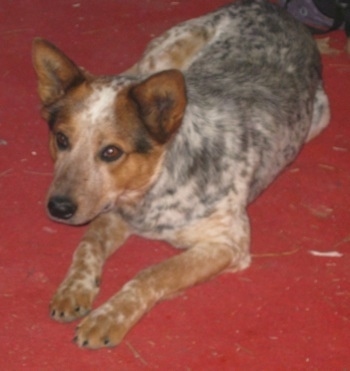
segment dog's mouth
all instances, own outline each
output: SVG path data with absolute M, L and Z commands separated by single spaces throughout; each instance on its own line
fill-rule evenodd
M 108 203 L 103 207 L 102 212 L 102 213 L 106 213 L 112 211 L 115 206 L 114 203 L 110 202 Z

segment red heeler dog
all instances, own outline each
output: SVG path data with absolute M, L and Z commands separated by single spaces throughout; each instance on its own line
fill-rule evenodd
M 182 23 L 151 42 L 139 62 L 129 70 L 119 76 L 94 76 L 78 66 L 51 43 L 42 39 L 34 39 L 33 55 L 43 116 L 50 126 L 50 150 L 55 163 L 55 175 L 48 193 L 47 210 L 53 220 L 76 225 L 90 222 L 90 227 L 79 244 L 67 274 L 50 303 L 50 312 L 53 319 L 64 322 L 86 316 L 76 330 L 75 342 L 80 346 L 94 348 L 117 345 L 137 321 L 159 301 L 228 270 L 237 271 L 249 266 L 250 227 L 246 211 L 247 204 L 266 188 L 282 169 L 294 159 L 304 143 L 318 134 L 329 122 L 328 100 L 322 86 L 320 57 L 316 45 L 306 29 L 287 15 L 283 10 L 265 1 L 244 0 L 236 2 L 204 16 Z M 177 247 L 185 249 L 183 253 L 142 271 L 98 309 L 90 310 L 99 289 L 102 269 L 105 261 L 133 233 L 153 239 L 163 239 Z

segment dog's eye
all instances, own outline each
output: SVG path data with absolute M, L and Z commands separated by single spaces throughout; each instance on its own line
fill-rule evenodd
M 119 148 L 113 145 L 109 145 L 102 150 L 101 155 L 101 159 L 106 162 L 110 162 L 115 161 L 121 157 L 123 153 L 123 151 Z
M 60 150 L 64 150 L 68 149 L 69 145 L 69 141 L 68 139 L 63 133 L 59 132 L 56 135 L 56 140 L 57 146 Z

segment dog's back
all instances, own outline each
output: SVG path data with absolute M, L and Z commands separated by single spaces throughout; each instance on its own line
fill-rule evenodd
M 225 115 L 225 119 L 220 118 L 219 127 L 225 125 L 223 136 L 227 135 L 226 130 L 234 132 L 231 139 L 236 144 L 227 146 L 227 151 L 247 163 L 245 166 L 256 169 L 252 179 L 249 199 L 253 199 L 273 178 L 285 165 L 294 159 L 309 132 L 313 113 L 312 109 L 316 93 L 322 84 L 320 55 L 311 36 L 304 26 L 295 21 L 281 9 L 264 1 L 242 1 L 220 9 L 211 21 L 219 23 L 219 34 L 202 52 L 185 74 L 189 91 L 190 99 L 200 105 L 204 117 L 220 116 Z M 207 125 L 216 121 L 207 120 Z
M 202 74 L 207 71 L 210 75 L 214 73 L 232 72 L 234 67 L 244 63 L 258 67 L 272 67 L 276 72 L 279 70 L 291 73 L 296 72 L 303 73 L 312 66 L 316 74 L 320 74 L 321 66 L 318 50 L 308 30 L 301 24 L 293 19 L 281 8 L 263 0 L 241 0 L 221 8 L 216 11 L 203 17 L 185 22 L 190 24 L 194 23 L 197 27 L 201 26 L 207 28 L 211 37 L 206 47 L 203 48 L 192 63 L 190 70 L 199 69 Z
M 180 29 L 201 28 L 211 35 L 209 40 L 184 69 L 189 103 L 184 120 L 166 155 L 165 165 L 158 181 L 147 196 L 133 221 L 140 231 L 151 231 L 155 224 L 158 231 L 181 227 L 193 219 L 202 217 L 233 190 L 237 195 L 235 202 L 244 208 L 248 202 L 254 199 L 298 153 L 308 136 L 311 125 L 318 126 L 320 118 L 312 124 L 312 117 L 318 114 L 326 119 L 322 126 L 328 124 L 328 102 L 322 88 L 320 56 L 316 46 L 307 30 L 277 7 L 264 1 L 239 1 L 198 19 L 191 20 L 176 27 Z M 182 212 L 175 214 L 173 205 Z M 154 223 L 161 218 L 162 224 Z

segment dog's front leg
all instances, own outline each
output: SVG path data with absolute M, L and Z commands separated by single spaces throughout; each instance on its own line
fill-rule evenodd
M 188 230 L 177 239 L 181 243 L 190 242 L 194 246 L 181 254 L 142 271 L 132 280 L 125 285 L 122 290 L 103 305 L 92 312 L 84 319 L 77 329 L 75 340 L 79 346 L 94 348 L 117 345 L 140 318 L 159 301 L 170 297 L 179 292 L 198 283 L 205 281 L 229 268 L 242 269 L 248 265 L 250 260 L 248 251 L 249 237 L 245 232 L 249 232 L 249 228 L 240 228 L 240 234 L 236 240 L 230 236 L 230 231 L 210 221 L 192 230 Z
M 64 322 L 73 320 L 84 315 L 90 311 L 92 303 L 99 290 L 100 281 L 102 269 L 105 261 L 119 246 L 121 246 L 129 234 L 128 226 L 116 215 L 112 213 L 99 215 L 91 224 L 74 254 L 72 263 L 64 280 L 59 287 L 50 304 L 50 309 L 51 317 L 56 320 Z

